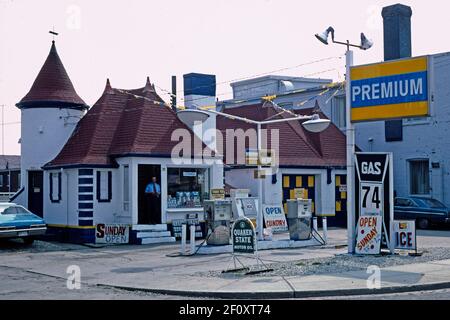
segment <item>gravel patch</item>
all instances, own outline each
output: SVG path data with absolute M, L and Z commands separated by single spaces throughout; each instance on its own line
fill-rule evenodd
M 25 253 L 23 252 L 32 253 L 40 252 L 59 251 L 66 251 L 80 249 L 86 249 L 86 247 L 79 245 L 63 243 L 43 241 L 39 240 L 35 240 L 32 245 L 28 245 L 24 244 L 23 240 L 19 239 L 2 239 L 0 242 L 0 253 Z
M 260 273 L 256 275 L 245 275 L 245 271 L 230 273 L 223 273 L 219 271 L 214 271 L 197 273 L 196 276 L 230 278 L 251 277 L 293 276 L 301 276 L 325 274 L 342 273 L 351 271 L 366 270 L 368 266 L 375 265 L 381 268 L 440 260 L 450 259 L 450 252 L 449 248 L 429 248 L 422 251 L 423 256 L 414 257 L 405 254 L 369 256 L 353 256 L 346 254 L 337 255 L 333 257 L 312 259 L 277 263 L 265 264 L 269 268 L 274 270 L 270 272 Z M 255 262 L 251 261 L 250 271 L 257 270 Z M 244 263 L 250 262 L 250 260 L 245 260 Z

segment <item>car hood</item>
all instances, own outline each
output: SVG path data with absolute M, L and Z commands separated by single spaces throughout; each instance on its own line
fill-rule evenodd
M 33 214 L 19 214 L 21 215 L 7 214 L 9 215 L 0 214 L 0 227 L 8 227 L 12 226 L 21 227 L 26 227 L 31 225 L 40 224 L 45 224 L 45 221 L 41 218 Z

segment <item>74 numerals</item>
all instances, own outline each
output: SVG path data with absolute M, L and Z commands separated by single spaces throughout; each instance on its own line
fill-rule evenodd
M 226 315 L 260 315 L 265 314 L 269 315 L 271 314 L 270 305 L 226 305 L 224 306 L 225 308 L 223 314 Z
M 377 185 L 376 187 L 375 185 L 372 197 L 372 203 L 375 204 L 377 209 L 380 209 L 381 200 L 380 199 L 380 189 Z M 371 188 L 370 186 L 364 186 L 362 187 L 363 193 L 363 202 L 362 204 L 363 208 L 367 208 L 367 199 L 370 192 Z

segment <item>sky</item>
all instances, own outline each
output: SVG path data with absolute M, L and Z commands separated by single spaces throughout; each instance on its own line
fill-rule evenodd
M 20 111 L 14 106 L 28 91 L 49 53 L 52 37 L 48 32 L 54 28 L 59 34 L 56 38 L 57 50 L 78 93 L 88 105 L 93 105 L 102 93 L 108 77 L 113 87 L 128 89 L 142 87 L 148 75 L 163 98 L 170 101 L 164 90 L 171 90 L 171 75 L 176 75 L 180 98 L 182 94 L 182 74 L 194 72 L 215 74 L 218 83 L 217 94 L 220 100 L 232 98 L 230 81 L 268 73 L 284 75 L 317 77 L 342 81 L 345 76 L 345 47 L 337 45 L 325 46 L 314 38 L 315 33 L 323 32 L 328 26 L 334 26 L 336 39 L 358 43 L 361 31 L 374 41 L 374 47 L 367 51 L 355 50 L 355 65 L 383 61 L 383 33 L 381 11 L 384 6 L 397 3 L 396 1 L 352 0 L 337 1 L 261 0 L 77 0 L 0 0 L 0 106 L 4 104 L 4 150 L 4 154 L 20 154 Z M 413 7 L 412 36 L 413 56 L 450 51 L 450 43 L 441 40 L 447 30 L 442 30 L 443 22 L 447 21 L 450 5 L 447 1 L 431 0 L 404 0 L 400 3 Z M 333 58 L 322 62 L 314 61 Z

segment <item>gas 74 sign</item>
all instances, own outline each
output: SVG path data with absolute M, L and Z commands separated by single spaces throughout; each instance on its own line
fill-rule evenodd
M 360 194 L 360 203 L 361 213 L 360 211 L 361 216 L 372 216 L 370 215 L 383 216 L 384 201 L 383 186 L 382 184 L 368 183 L 361 183 Z
M 380 217 L 382 222 L 382 245 L 388 247 L 393 253 L 393 245 L 390 244 L 390 225 L 394 215 L 393 208 L 393 158 L 392 153 L 355 153 L 356 172 L 355 179 L 355 218 L 375 216 Z

